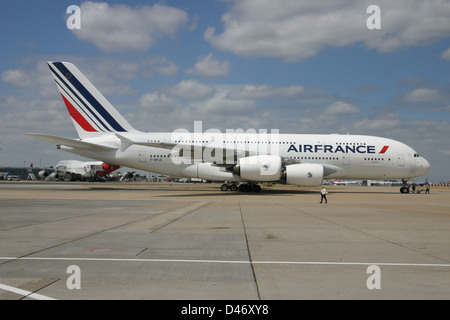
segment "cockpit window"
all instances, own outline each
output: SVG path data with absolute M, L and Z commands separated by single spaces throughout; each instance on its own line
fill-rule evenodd
M 420 157 L 418 153 L 416 153 L 415 152 L 414 157 Z

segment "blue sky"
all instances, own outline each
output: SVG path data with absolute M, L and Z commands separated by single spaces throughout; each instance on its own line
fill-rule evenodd
M 46 64 L 47 60 L 61 60 L 74 62 L 137 129 L 148 131 L 172 131 L 179 128 L 193 129 L 194 120 L 203 120 L 203 129 L 279 129 L 281 133 L 342 133 L 377 135 L 405 142 L 429 160 L 433 169 L 428 176 L 435 181 L 450 180 L 450 1 L 389 1 L 334 0 L 312 1 L 285 0 L 279 1 L 258 0 L 132 1 L 46 1 L 6 1 L 0 4 L 1 51 L 0 80 L 0 166 L 40 163 L 44 166 L 54 165 L 60 160 L 78 157 L 57 150 L 53 145 L 24 136 L 25 131 L 75 137 L 76 133 Z M 66 26 L 66 10 L 71 4 L 81 7 L 81 30 L 69 30 Z M 365 23 L 371 15 L 365 12 L 372 3 L 380 8 L 381 30 L 369 30 Z

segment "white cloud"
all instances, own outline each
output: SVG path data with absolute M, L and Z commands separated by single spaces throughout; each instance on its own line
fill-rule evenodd
M 229 117 L 230 114 L 237 115 L 246 115 L 250 113 L 255 109 L 257 105 L 256 101 L 248 99 L 238 99 L 240 100 L 231 99 L 225 94 L 219 92 L 210 98 L 202 101 L 192 103 L 189 105 L 189 109 L 192 115 L 199 116 L 213 116 L 219 114 Z
M 16 69 L 12 69 L 4 72 L 1 77 L 4 82 L 17 86 L 25 87 L 30 85 L 31 80 L 29 78 L 23 70 Z
M 360 109 L 359 108 L 355 106 L 341 101 L 338 101 L 333 103 L 326 108 L 324 113 L 327 115 L 339 115 L 356 114 L 360 113 Z
M 443 52 L 440 57 L 441 57 L 441 59 L 448 61 L 450 61 L 450 48 L 449 48 Z
M 158 91 L 154 92 L 145 94 L 141 97 L 139 101 L 141 106 L 145 107 L 150 108 L 153 110 L 163 109 L 167 110 L 168 109 L 173 109 L 173 107 L 177 104 L 176 100 Z
M 361 42 L 369 48 L 384 52 L 393 51 L 415 45 L 420 45 L 450 36 L 450 1 L 400 0 L 396 1 L 380 0 L 376 2 L 381 10 L 381 30 L 368 30 L 366 22 L 370 15 L 366 13 L 367 8 L 374 1 L 346 0 L 300 1 L 294 0 L 241 0 L 233 2 L 230 11 L 222 16 L 224 31 L 217 34 L 215 27 L 208 27 L 204 34 L 204 38 L 218 49 L 231 51 L 238 55 L 249 56 L 278 57 L 288 62 L 298 61 L 314 55 L 327 46 L 344 46 Z
M 295 109 L 297 114 L 302 113 L 297 107 L 296 101 L 306 93 L 310 98 L 313 93 L 299 85 L 277 87 L 266 84 L 250 84 L 232 85 L 206 84 L 191 79 L 184 80 L 173 86 L 167 87 L 160 91 L 151 92 L 143 95 L 140 99 L 140 106 L 158 109 L 158 117 L 171 119 L 171 125 L 179 126 L 180 121 L 184 122 L 188 119 L 195 120 L 199 119 L 219 126 L 240 127 L 249 125 L 253 126 L 256 122 L 261 123 L 262 119 L 273 121 L 275 117 L 273 111 L 278 115 L 288 113 Z M 267 104 L 278 106 L 275 111 L 268 109 Z M 192 100 L 187 103 L 181 101 L 180 99 Z M 319 95 L 324 95 L 321 90 Z M 258 117 L 253 116 L 258 113 Z
M 152 76 L 156 73 L 166 76 L 173 76 L 177 75 L 179 68 L 174 62 L 163 56 L 149 56 L 140 60 L 139 63 L 140 69 L 143 73 L 142 75 L 147 78 Z
M 442 99 L 441 95 L 435 90 L 427 88 L 419 88 L 407 93 L 405 96 L 405 100 L 409 102 L 434 102 L 438 101 Z
M 48 68 L 46 62 L 41 60 L 35 65 L 31 62 L 25 63 L 23 67 L 14 69 L 10 69 L 5 71 L 1 74 L 1 79 L 2 81 L 27 92 L 30 90 L 37 89 L 42 97 L 55 97 L 55 85 Z
M 281 87 L 275 87 L 270 85 L 264 84 L 246 84 L 229 93 L 229 97 L 235 99 L 261 99 L 273 97 L 281 98 L 282 97 L 292 97 L 297 96 L 305 92 L 305 87 L 298 85 L 287 86 Z
M 152 6 L 141 6 L 133 8 L 126 5 L 110 5 L 105 2 L 94 2 L 88 1 L 82 3 L 80 7 L 81 11 L 81 30 L 73 29 L 73 32 L 78 39 L 87 40 L 106 52 L 120 52 L 128 50 L 139 51 L 147 50 L 151 46 L 160 38 L 164 36 L 173 36 L 181 26 L 185 25 L 189 21 L 187 13 L 177 8 L 156 4 Z
M 212 58 L 212 54 L 211 53 L 207 55 L 199 58 L 194 67 L 186 70 L 185 72 L 188 74 L 202 76 L 202 77 L 213 78 L 228 75 L 230 66 L 230 62 L 226 60 L 222 62 L 218 60 Z
M 170 94 L 178 97 L 183 99 L 194 100 L 204 99 L 212 95 L 214 91 L 212 87 L 206 84 L 203 84 L 195 80 L 184 80 L 175 86 L 167 90 Z
M 386 136 L 390 135 L 384 131 L 390 129 L 390 130 L 398 128 L 402 125 L 402 120 L 397 117 L 392 118 L 388 118 L 368 119 L 363 119 L 354 123 L 353 127 L 357 130 L 361 132 L 366 132 L 372 131 L 377 132 L 381 136 Z

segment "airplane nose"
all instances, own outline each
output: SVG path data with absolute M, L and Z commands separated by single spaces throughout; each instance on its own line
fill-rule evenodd
M 430 164 L 425 158 L 421 157 L 419 163 L 417 163 L 416 168 L 417 174 L 419 174 L 421 176 L 428 174 L 431 170 L 431 166 Z

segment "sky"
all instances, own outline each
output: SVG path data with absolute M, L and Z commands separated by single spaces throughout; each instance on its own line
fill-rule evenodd
M 56 149 L 55 145 L 29 137 L 23 133 L 45 133 L 77 139 L 76 132 L 48 68 L 46 61 L 72 61 L 125 117 L 137 130 L 171 132 L 178 129 L 194 130 L 194 121 L 202 121 L 203 130 L 277 130 L 281 133 L 354 134 L 373 135 L 403 141 L 432 163 L 432 171 L 426 176 L 432 181 L 448 181 L 450 175 L 450 1 L 426 0 L 323 0 L 319 1 L 285 0 L 233 0 L 99 1 L 1 1 L 0 8 L 0 166 L 51 166 L 62 160 L 85 159 Z M 80 8 L 80 29 L 69 28 L 76 20 L 75 12 L 66 10 L 71 4 Z

